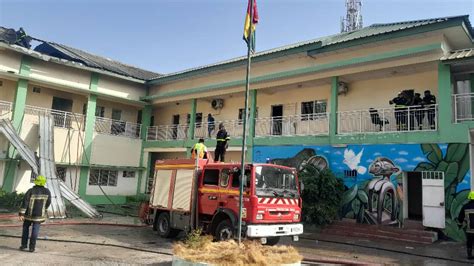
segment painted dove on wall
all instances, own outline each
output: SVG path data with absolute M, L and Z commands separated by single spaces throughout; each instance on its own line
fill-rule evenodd
M 364 149 L 363 149 L 356 155 L 354 151 L 351 149 L 345 149 L 344 152 L 344 158 L 343 163 L 347 165 L 351 170 L 355 170 L 360 174 L 365 174 L 367 170 L 367 168 L 359 165 L 361 160 L 361 159 Z

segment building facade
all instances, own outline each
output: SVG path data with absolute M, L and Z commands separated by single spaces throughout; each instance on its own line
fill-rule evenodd
M 456 218 L 472 186 L 471 177 L 471 129 L 473 125 L 474 59 L 473 31 L 467 16 L 373 25 L 361 29 L 257 53 L 252 60 L 247 157 L 249 161 L 262 162 L 269 161 L 298 167 L 310 163 L 322 168 L 329 168 L 344 179 L 346 189 L 342 215 L 369 223 L 402 225 L 405 219 L 422 220 L 425 226 L 443 229 L 449 237 L 458 238 L 461 233 Z M 0 51 L 0 66 L 2 113 L 12 119 L 14 125 L 33 148 L 37 147 L 35 113 L 46 108 L 58 118 L 55 130 L 55 156 L 59 171 L 63 171 L 66 182 L 92 203 L 106 202 L 104 192 L 119 203 L 126 197 L 149 192 L 154 162 L 159 159 L 186 157 L 197 138 L 206 138 L 207 147 L 214 147 L 216 130 L 209 127 L 207 118 L 210 113 L 217 124 L 222 122 L 232 137 L 226 161 L 240 161 L 245 82 L 245 57 L 165 75 L 149 73 L 141 77 L 133 71 L 120 72 L 111 67 L 100 69 L 91 65 L 74 63 L 74 57 L 66 58 L 64 51 L 53 44 L 34 52 L 10 45 L 2 45 Z M 0 179 L 4 189 L 23 191 L 29 186 L 29 171 L 3 140 L 5 155 L 0 168 L 3 172 Z M 401 106 L 393 101 L 400 91 L 412 98 L 417 93 L 431 92 L 437 102 Z M 422 216 L 428 210 L 432 216 Z

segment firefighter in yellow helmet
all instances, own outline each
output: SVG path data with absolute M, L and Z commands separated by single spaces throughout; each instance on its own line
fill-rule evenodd
M 198 143 L 195 144 L 192 149 L 191 148 L 192 159 L 196 159 L 197 156 L 200 159 L 207 159 L 207 148 L 204 143 L 204 139 L 202 138 L 200 138 L 198 142 Z
M 465 205 L 464 206 L 461 211 L 458 218 L 460 222 L 465 222 L 466 224 L 466 231 L 465 229 L 466 238 L 467 258 L 471 260 L 472 259 L 474 259 L 472 255 L 472 247 L 474 240 L 474 191 L 471 191 L 468 195 L 469 202 Z
M 40 228 L 40 224 L 46 220 L 47 210 L 51 203 L 51 192 L 45 187 L 46 183 L 46 178 L 39 174 L 34 181 L 35 186 L 27 191 L 22 201 L 18 219 L 23 222 L 23 229 L 20 250 L 26 250 L 28 246 L 28 239 L 29 241 L 29 251 L 34 252 L 35 250 L 36 242 Z M 32 225 L 31 238 L 29 238 L 29 229 Z

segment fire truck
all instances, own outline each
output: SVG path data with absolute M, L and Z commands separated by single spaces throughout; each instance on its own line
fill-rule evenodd
M 215 240 L 224 240 L 236 237 L 239 215 L 239 190 L 241 175 L 241 163 L 215 163 L 205 159 L 177 159 L 175 160 L 160 160 L 155 163 L 154 181 L 148 205 L 147 219 L 160 236 L 166 238 L 174 237 L 181 231 L 188 231 L 200 227 L 205 232 L 212 235 Z M 303 233 L 303 226 L 301 222 L 301 216 L 302 202 L 300 196 L 300 188 L 295 168 L 271 164 L 245 164 L 244 177 L 244 189 L 242 219 L 242 237 L 258 239 L 264 244 L 273 245 L 277 243 L 282 235 L 292 237 L 293 241 L 298 241 L 299 235 Z

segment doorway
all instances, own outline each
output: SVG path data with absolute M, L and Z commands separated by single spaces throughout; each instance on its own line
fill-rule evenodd
M 272 135 L 282 135 L 282 123 L 283 109 L 283 105 L 273 105 L 271 108 L 272 125 L 271 126 L 272 131 Z
M 423 218 L 423 213 L 422 180 L 422 172 L 406 172 L 406 187 L 407 191 L 408 211 L 408 219 L 413 220 L 421 221 Z
M 64 112 L 68 112 L 70 113 L 72 111 L 73 101 L 69 99 L 66 99 L 58 97 L 53 97 L 52 105 L 51 109 L 53 109 L 52 113 L 53 115 L 54 121 L 54 125 L 57 127 L 71 128 L 71 116 Z M 63 112 L 56 112 L 58 111 L 62 111 Z
M 176 139 L 178 135 L 178 126 L 180 122 L 180 116 L 178 113 L 177 115 L 173 115 L 172 122 L 172 139 Z

